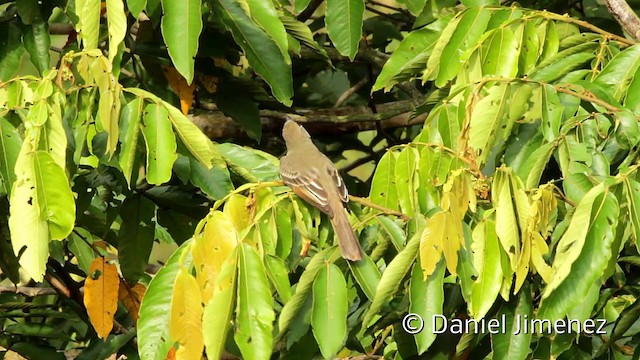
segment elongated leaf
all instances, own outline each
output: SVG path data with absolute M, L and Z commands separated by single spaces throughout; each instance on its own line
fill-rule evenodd
M 244 358 L 249 359 L 266 359 L 270 357 L 272 350 L 272 332 L 275 315 L 273 310 L 271 293 L 261 260 L 257 252 L 247 243 L 242 243 L 238 257 L 238 300 L 236 322 L 236 329 L 234 338 Z
M 296 286 L 295 293 L 291 298 L 284 306 L 278 320 L 279 338 L 289 326 L 303 305 L 311 289 L 314 281 L 318 273 L 327 261 L 330 262 L 334 261 L 340 256 L 337 247 L 333 246 L 318 253 L 311 258 L 300 278 Z
M 283 261 L 279 258 L 268 254 L 265 258 L 265 266 L 267 271 L 267 275 L 283 302 L 287 302 L 291 297 L 291 286 L 289 282 L 287 269 Z
M 177 343 L 177 349 L 175 354 L 175 358 L 181 360 L 195 359 L 200 358 L 204 348 L 204 342 L 202 328 L 202 315 L 203 313 L 202 300 L 196 279 L 190 274 L 188 270 L 182 267 L 178 272 L 173 285 L 174 289 L 171 304 L 170 318 L 168 324 L 170 337 L 171 341 Z
M 394 175 L 397 187 L 398 201 L 402 212 L 410 216 L 414 214 L 418 208 L 418 203 L 416 197 L 416 193 L 419 183 L 417 170 L 419 157 L 417 149 L 407 145 L 399 154 L 396 163 Z
M 208 303 L 215 290 L 216 279 L 222 268 L 224 263 L 231 255 L 238 243 L 238 236 L 230 218 L 225 214 L 219 211 L 216 211 L 208 215 L 204 231 L 201 235 L 196 236 L 192 248 L 193 261 L 196 272 L 196 276 L 200 289 L 204 304 Z
M 233 185 L 231 181 L 229 172 L 225 164 L 216 162 L 208 170 L 205 166 L 193 159 L 189 159 L 191 172 L 189 179 L 191 183 L 201 189 L 206 195 L 215 200 L 221 199 L 233 190 Z
M 121 146 L 119 154 L 119 162 L 124 176 L 129 186 L 132 187 L 131 178 L 136 158 L 138 148 L 137 148 L 140 131 L 140 123 L 142 111 L 143 100 L 139 98 L 135 98 L 122 109 L 120 121 L 121 123 L 120 132 Z
M 152 184 L 159 185 L 170 180 L 172 171 L 173 164 L 177 157 L 176 151 L 177 147 L 175 136 L 173 132 L 166 108 L 158 104 L 148 104 L 143 115 L 143 121 L 142 132 L 145 139 L 147 150 L 147 180 Z
M 119 45 L 124 39 L 126 33 L 127 23 L 126 15 L 124 11 L 124 7 L 123 0 L 106 0 L 106 8 L 108 25 L 109 43 L 109 48 L 108 59 L 112 63 L 118 52 Z
M 18 129 L 9 122 L 9 118 L 0 115 L 0 183 L 4 188 L 0 187 L 0 192 L 4 191 L 6 193 L 10 195 L 12 186 L 16 179 L 16 175 L 14 171 L 17 158 L 21 148 L 22 142 Z
M 292 102 L 291 98 L 293 93 L 291 69 L 278 46 L 270 37 L 247 16 L 239 3 L 234 0 L 214 0 L 215 8 L 220 14 L 224 14 L 223 19 L 226 25 L 230 29 L 235 40 L 242 48 L 246 55 L 249 63 L 255 72 L 263 78 L 270 86 L 275 97 L 286 106 L 290 106 Z
M 232 322 L 232 318 L 234 310 L 237 279 L 237 272 L 236 268 L 238 260 L 238 251 L 236 249 L 224 263 L 216 279 L 212 299 L 205 305 L 203 317 L 203 334 L 207 357 L 210 359 L 216 359 L 220 358 L 224 350 L 225 341 Z
M 362 290 L 370 301 L 374 299 L 375 292 L 381 277 L 380 271 L 372 259 L 365 254 L 363 259 L 361 261 L 353 262 L 348 262 L 351 271 Z
M 370 194 L 371 201 L 384 207 L 395 210 L 399 210 L 397 187 L 395 173 L 396 155 L 391 151 L 387 151 L 383 156 L 378 164 L 373 177 Z
M 591 203 L 593 210 L 592 219 L 586 218 L 580 227 L 588 229 L 586 235 L 571 244 L 570 249 L 566 249 L 567 241 L 559 243 L 555 261 L 570 257 L 573 258 L 573 254 L 579 252 L 578 256 L 571 264 L 569 269 L 566 261 L 562 261 L 562 267 L 557 269 L 554 278 L 544 291 L 538 314 L 538 318 L 553 319 L 562 318 L 574 307 L 586 297 L 594 282 L 600 279 L 607 266 L 609 259 L 612 255 L 611 245 L 615 237 L 615 231 L 619 217 L 619 203 L 611 193 L 602 193 L 602 186 L 596 186 L 596 190 L 585 195 L 585 203 Z M 569 234 L 574 221 L 584 216 L 578 214 L 582 204 L 582 200 L 565 235 Z M 590 200 L 593 195 L 596 195 L 594 201 Z
M 423 275 L 425 279 L 433 274 L 442 256 L 443 243 L 450 240 L 453 241 L 457 241 L 457 239 L 448 239 L 447 234 L 447 226 L 452 224 L 447 224 L 447 215 L 443 212 L 438 212 L 428 219 L 420 241 L 420 262 Z
M 21 39 L 22 34 L 16 22 L 4 22 L 0 24 L 0 81 L 6 81 L 11 79 L 20 66 L 20 62 L 24 49 Z
M 116 266 L 107 262 L 105 258 L 101 257 L 95 259 L 92 263 L 85 284 L 85 288 L 83 301 L 92 324 L 99 338 L 103 339 L 107 337 L 113 328 L 113 322 L 115 313 L 117 309 L 119 280 Z
M 624 192 L 628 205 L 628 210 L 629 218 L 631 225 L 631 230 L 638 249 L 640 249 L 640 183 L 632 179 L 628 178 L 624 182 Z
M 482 72 L 484 76 L 513 77 L 518 73 L 518 62 L 520 47 L 518 40 L 514 35 L 513 28 L 502 27 L 493 32 L 485 42 L 486 46 L 482 50 L 483 53 Z
M 346 282 L 339 268 L 335 264 L 327 263 L 318 273 L 313 285 L 313 304 L 311 320 L 311 324 L 314 336 L 320 348 L 322 355 L 326 358 L 333 358 L 338 351 L 342 348 L 347 336 L 347 315 L 348 309 L 347 286 Z
M 156 208 L 154 203 L 145 197 L 136 195 L 126 198 L 120 210 L 120 215 L 122 218 L 122 223 L 118 235 L 118 254 L 121 270 L 124 277 L 129 283 L 135 283 L 144 274 L 151 252 L 153 244 L 155 232 L 155 223 L 152 219 L 154 218 Z
M 195 59 L 198 49 L 198 40 L 203 27 L 200 0 L 164 0 L 162 3 L 163 15 L 161 24 L 162 34 L 170 56 L 175 67 L 182 76 L 186 79 L 189 84 L 193 81 Z
M 501 280 L 503 275 L 502 270 L 502 266 L 499 255 L 501 251 L 499 245 L 498 237 L 496 233 L 496 224 L 490 220 L 486 220 L 474 229 L 472 248 L 474 252 L 474 257 L 479 259 L 479 261 L 474 261 L 474 266 L 478 272 L 478 277 L 472 287 L 472 299 L 471 308 L 473 315 L 476 320 L 482 319 L 490 309 L 499 293 L 502 284 Z
M 424 327 L 421 331 L 414 335 L 419 355 L 428 350 L 435 340 L 437 335 L 434 331 L 440 330 L 443 324 L 443 320 L 435 315 L 443 315 L 444 293 L 443 282 L 445 266 L 444 261 L 441 260 L 436 263 L 434 271 L 425 279 L 421 266 L 415 265 L 412 271 L 410 293 L 411 303 L 409 309 L 409 313 L 418 314 L 424 322 Z
M 169 116 L 175 131 L 178 135 L 183 143 L 194 157 L 202 164 L 208 168 L 210 168 L 214 162 L 223 162 L 222 158 L 206 135 L 178 109 L 164 102 L 164 107 L 168 110 Z
M 614 96 L 617 100 L 621 100 L 623 96 L 626 92 L 633 79 L 637 76 L 638 69 L 640 68 L 640 45 L 636 45 L 626 49 L 618 54 L 609 61 L 606 66 L 598 75 L 594 80 L 595 83 L 605 85 L 614 90 Z
M 425 68 L 428 59 L 441 33 L 428 26 L 412 32 L 407 35 L 393 52 L 391 56 L 387 61 L 384 66 L 371 90 L 372 93 L 383 88 L 385 92 L 390 90 L 393 86 L 399 82 L 415 76 L 417 72 Z
M 531 320 L 533 315 L 533 310 L 532 301 L 529 288 L 525 287 L 511 303 L 504 305 L 499 313 L 504 314 L 506 322 L 505 326 L 506 332 L 499 332 L 491 334 L 492 343 L 495 359 L 516 360 L 523 360 L 527 358 L 529 351 L 532 335 L 532 331 L 524 331 L 522 328 L 523 322 Z
M 419 221 L 416 227 L 416 232 L 407 245 L 388 265 L 383 273 L 377 288 L 371 305 L 364 315 L 362 331 L 366 330 L 371 325 L 370 323 L 374 316 L 378 314 L 383 305 L 388 302 L 393 295 L 400 287 L 404 278 L 411 268 L 418 253 L 421 237 L 425 224 L 424 219 L 418 217 Z
M 39 73 L 43 75 L 45 71 L 50 69 L 50 59 L 49 50 L 51 43 L 47 21 L 46 23 L 39 15 L 33 19 L 31 25 L 25 27 L 23 31 L 23 40 L 24 46 L 30 56 L 31 61 L 35 66 Z
M 100 2 L 88 0 L 76 1 L 76 13 L 79 16 L 80 20 L 77 25 L 76 29 L 79 33 L 84 50 L 96 49 L 98 45 L 99 35 L 100 17 L 101 15 Z
M 582 198 L 578 204 L 568 227 L 566 231 L 558 243 L 555 258 L 553 265 L 554 276 L 552 282 L 548 284 L 543 294 L 543 298 L 548 297 L 552 292 L 556 288 L 572 273 L 573 264 L 580 256 L 583 252 L 588 233 L 593 224 L 591 217 L 596 198 L 604 192 L 605 188 L 603 184 L 599 184 L 587 192 Z
M 364 12 L 364 0 L 326 0 L 326 10 L 325 21 L 328 33 L 335 47 L 342 55 L 347 56 L 353 61 L 358 50 L 358 47 L 362 33 L 362 24 Z
M 441 56 L 446 61 L 440 62 L 440 66 L 436 80 L 436 86 L 443 87 L 447 82 L 456 76 L 461 66 L 460 55 L 464 51 L 475 44 L 484 32 L 490 19 L 491 12 L 484 8 L 471 8 L 465 11 L 450 38 L 445 40 L 447 43 L 443 48 Z
M 393 220 L 387 217 L 376 217 L 376 219 L 380 224 L 382 229 L 387 235 L 391 240 L 393 244 L 397 251 L 399 251 L 403 249 L 407 240 L 407 236 L 400 226 Z
M 165 359 L 168 351 L 172 345 L 168 340 L 168 332 L 167 323 L 169 322 L 173 287 L 176 277 L 181 267 L 180 260 L 184 251 L 190 249 L 192 241 L 188 240 L 179 247 L 171 256 L 150 282 L 142 302 L 140 309 L 140 317 L 137 326 L 138 351 L 142 360 L 148 360 Z M 183 265 L 190 266 L 191 262 L 191 258 L 187 256 Z
M 147 0 L 127 0 L 127 7 L 130 12 L 134 17 L 134 18 L 138 19 L 139 15 L 145 8 L 147 4 Z
M 509 98 L 510 94 L 509 85 L 500 84 L 490 88 L 487 95 L 483 98 L 474 106 L 469 126 L 469 144 L 475 149 L 479 163 L 485 163 L 488 159 L 490 152 L 494 145 L 504 126 L 507 127 L 507 121 L 506 114 L 508 110 Z
M 252 19 L 273 39 L 280 49 L 287 65 L 291 62 L 288 51 L 289 47 L 286 30 L 282 22 L 279 18 L 278 13 L 272 1 L 254 0 L 247 0 L 246 2 L 249 8 L 249 12 Z

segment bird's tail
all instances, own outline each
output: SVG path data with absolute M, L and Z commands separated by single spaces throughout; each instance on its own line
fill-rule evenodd
M 331 221 L 343 258 L 353 261 L 357 261 L 362 259 L 362 249 L 348 219 L 346 212 L 341 209 L 334 214 Z

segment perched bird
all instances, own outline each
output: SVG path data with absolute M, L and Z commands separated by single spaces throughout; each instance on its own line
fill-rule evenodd
M 280 159 L 280 173 L 284 182 L 288 186 L 299 196 L 307 202 L 320 210 L 329 217 L 343 257 L 349 260 L 356 261 L 362 259 L 362 250 L 349 221 L 346 211 L 348 200 L 348 193 L 344 182 L 331 160 L 319 151 L 312 141 L 307 131 L 293 120 L 288 118 L 283 128 L 283 137 L 286 143 L 287 154 Z

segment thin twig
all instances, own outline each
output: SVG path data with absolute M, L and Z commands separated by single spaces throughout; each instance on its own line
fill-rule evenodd
M 411 220 L 409 216 L 401 212 L 384 207 L 374 203 L 369 200 L 365 198 L 349 195 L 349 200 L 350 200 L 364 206 L 375 209 L 385 214 L 399 217 L 405 221 Z
M 0 286 L 0 293 L 14 293 L 23 295 L 29 297 L 33 297 L 51 295 L 56 295 L 59 293 L 55 289 L 51 288 L 35 287 L 26 287 L 22 286 L 16 287 Z
M 358 91 L 365 85 L 366 85 L 369 80 L 369 76 L 365 76 L 355 84 L 348 89 L 342 93 L 334 105 L 333 108 L 337 108 L 343 104 L 346 100 Z

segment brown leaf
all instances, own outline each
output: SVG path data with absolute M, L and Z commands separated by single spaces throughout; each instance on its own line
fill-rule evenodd
M 105 258 L 100 257 L 93 260 L 90 267 L 89 274 L 85 282 L 84 303 L 86 308 L 92 325 L 96 331 L 98 337 L 102 339 L 107 337 L 113 328 L 113 318 L 117 308 L 119 279 L 116 266 L 107 262 Z
M 163 67 L 163 71 L 168 82 L 172 90 L 177 94 L 180 99 L 181 109 L 183 114 L 187 115 L 192 104 L 194 97 L 195 87 L 195 83 L 188 84 L 186 80 L 181 76 L 175 68 L 171 67 Z
M 133 286 L 129 286 L 126 282 L 122 281 L 119 290 L 119 299 L 127 309 L 131 317 L 134 321 L 134 323 L 137 323 L 139 310 L 141 302 L 146 290 L 145 286 L 143 284 L 137 283 Z

